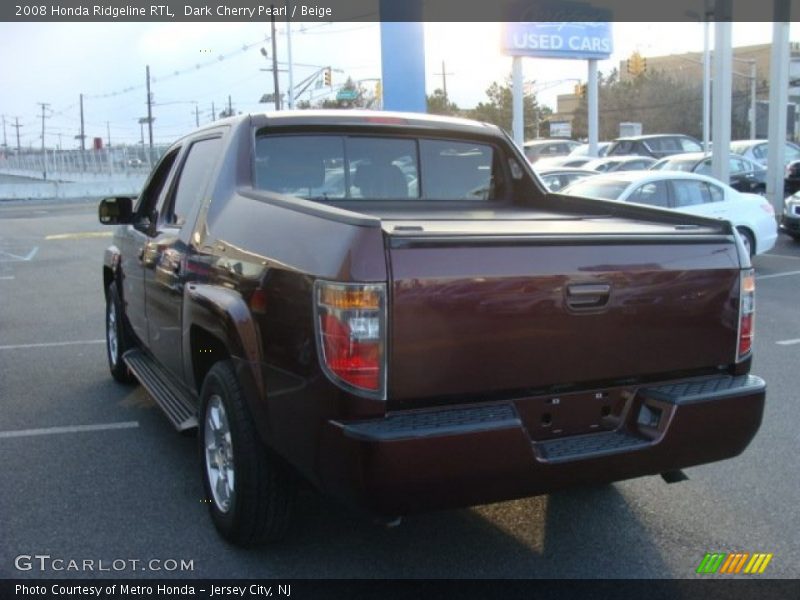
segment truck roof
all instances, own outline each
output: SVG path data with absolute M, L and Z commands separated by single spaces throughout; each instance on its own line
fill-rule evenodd
M 324 109 L 320 110 L 297 110 L 275 111 L 241 114 L 214 122 L 200 129 L 209 129 L 222 124 L 237 124 L 249 119 L 258 127 L 271 126 L 302 126 L 306 125 L 327 126 L 337 126 L 335 125 L 425 129 L 457 131 L 464 133 L 474 133 L 480 135 L 502 135 L 500 128 L 492 124 L 461 118 L 420 113 L 349 109 Z

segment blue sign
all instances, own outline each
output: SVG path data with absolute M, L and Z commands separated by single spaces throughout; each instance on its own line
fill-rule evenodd
M 606 59 L 612 54 L 613 46 L 611 24 L 607 22 L 515 22 L 506 24 L 503 33 L 503 51 L 507 55 L 572 59 Z

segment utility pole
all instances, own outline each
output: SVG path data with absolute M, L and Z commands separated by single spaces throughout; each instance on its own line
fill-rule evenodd
M 275 26 L 274 5 L 270 5 L 272 9 L 271 13 L 272 61 L 273 65 L 274 97 L 275 107 L 276 111 L 281 110 L 281 98 L 279 88 L 279 78 L 277 58 L 276 27 Z
M 3 146 L 5 152 L 7 149 L 6 125 L 5 115 L 2 115 L 3 131 Z
M 109 120 L 107 123 L 107 146 L 106 151 L 108 162 L 109 169 L 109 173 L 113 173 L 113 161 L 111 141 L 110 126 Z
M 23 126 L 19 124 L 19 117 L 15 117 L 15 123 L 10 126 L 15 127 L 16 131 L 17 153 L 18 156 L 21 153 L 20 138 L 19 128 Z
M 295 108 L 294 85 L 292 53 L 291 28 L 291 20 L 287 20 L 286 24 L 287 46 L 288 70 L 288 106 L 290 110 Z M 287 4 L 287 14 L 289 14 L 288 3 Z
M 213 101 L 212 102 L 212 108 L 211 106 L 212 112 L 212 122 L 216 121 L 216 116 L 215 105 Z
M 229 93 L 228 98 L 228 117 L 233 116 L 232 105 L 231 95 Z
M 148 157 L 150 167 L 153 163 L 153 130 L 152 125 L 153 121 L 152 114 L 152 97 L 150 89 L 150 72 L 149 65 L 146 65 L 146 80 L 147 102 L 147 119 L 149 138 L 149 152 Z
M 86 170 L 85 147 L 85 140 L 84 117 L 83 95 L 81 92 L 80 97 L 80 133 L 81 155 L 82 170 L 85 171 Z
M 46 117 L 45 112 L 50 105 L 49 103 L 36 103 L 41 106 L 42 112 L 41 118 L 42 122 L 41 145 L 42 157 L 43 179 L 46 180 L 47 176 L 47 162 L 45 150 L 45 121 Z
M 195 105 L 195 109 L 196 127 L 200 128 L 199 127 L 200 124 L 199 119 L 199 107 L 197 103 Z
M 442 64 L 442 68 L 441 72 L 442 82 L 443 95 L 444 95 L 445 108 L 447 107 L 448 103 L 447 83 L 446 76 L 454 74 L 445 72 L 445 62 L 443 59 Z

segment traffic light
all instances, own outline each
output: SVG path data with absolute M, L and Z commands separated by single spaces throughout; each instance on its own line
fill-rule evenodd
M 644 74 L 647 68 L 647 63 L 646 58 L 642 57 L 638 51 L 632 54 L 630 58 L 626 60 L 626 64 L 627 72 L 635 77 Z
M 576 83 L 574 87 L 574 95 L 578 96 L 578 97 L 582 98 L 586 97 L 587 89 L 587 84 Z
M 330 87 L 332 84 L 332 77 L 331 68 L 329 67 L 324 70 L 323 78 L 324 82 L 324 85 Z

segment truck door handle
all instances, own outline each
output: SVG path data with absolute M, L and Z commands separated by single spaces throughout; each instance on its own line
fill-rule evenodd
M 610 296 L 611 286 L 608 284 L 569 284 L 566 288 L 566 297 L 569 308 L 577 310 L 581 310 L 601 308 L 607 305 Z

